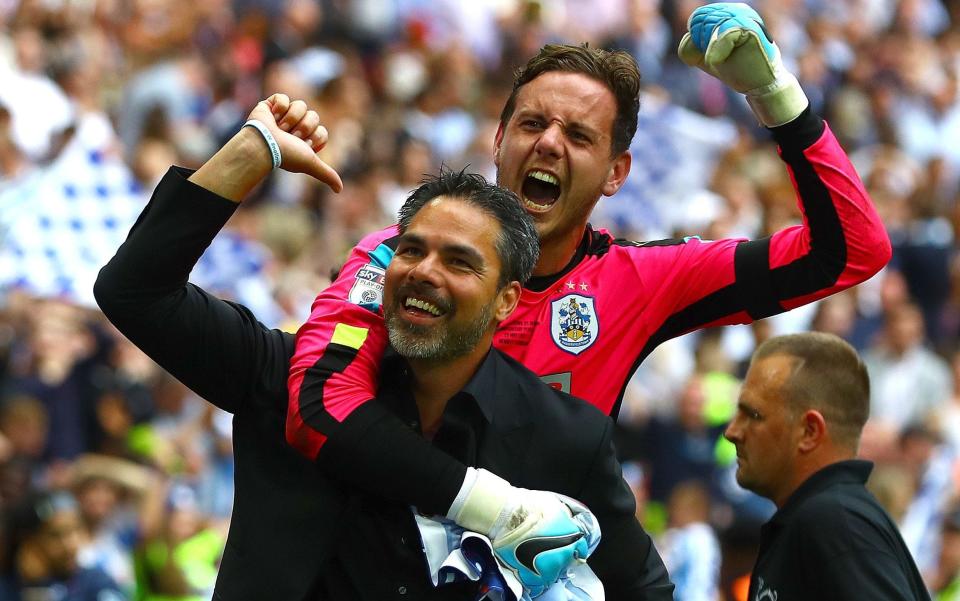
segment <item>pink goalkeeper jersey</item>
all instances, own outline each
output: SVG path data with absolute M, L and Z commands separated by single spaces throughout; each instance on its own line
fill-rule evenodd
M 614 239 L 606 230 L 588 229 L 573 261 L 562 273 L 529 281 L 517 309 L 495 334 L 494 345 L 523 363 L 547 382 L 592 403 L 608 414 L 616 414 L 628 379 L 642 360 L 661 342 L 699 328 L 725 324 L 747 323 L 812 302 L 868 279 L 885 265 L 892 253 L 886 232 L 857 174 L 832 133 L 826 126 L 810 146 L 781 152 L 800 200 L 803 222 L 764 239 L 704 241 L 694 238 L 641 243 Z M 329 430 L 375 394 L 379 360 L 388 342 L 379 308 L 385 271 L 397 231 L 392 227 L 367 237 L 354 249 L 335 283 L 317 297 L 309 321 L 299 330 L 289 383 L 288 440 L 309 457 L 315 457 Z

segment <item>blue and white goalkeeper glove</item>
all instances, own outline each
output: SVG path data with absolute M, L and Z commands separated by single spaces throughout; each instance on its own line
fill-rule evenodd
M 501 562 L 513 572 L 532 597 L 537 597 L 558 580 L 572 563 L 585 561 L 599 539 L 594 532 L 589 542 L 587 536 L 589 526 L 597 528 L 594 518 L 584 506 L 569 498 L 555 493 L 517 488 L 494 474 L 482 469 L 468 468 L 467 478 L 447 517 L 466 529 L 486 535 L 491 539 L 494 553 Z
M 763 124 L 769 127 L 782 125 L 795 119 L 808 106 L 808 101 L 795 76 L 783 67 L 780 50 L 767 33 L 760 15 L 753 9 L 744 3 L 714 3 L 695 9 L 688 21 L 688 31 L 681 41 L 678 51 L 680 58 L 688 65 L 697 67 L 720 80 L 733 89 L 745 95 L 754 113 Z

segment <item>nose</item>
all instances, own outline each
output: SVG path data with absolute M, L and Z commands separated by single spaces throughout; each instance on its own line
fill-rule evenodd
M 419 283 L 423 283 L 435 287 L 439 287 L 440 283 L 440 274 L 441 262 L 439 257 L 434 253 L 430 253 L 423 257 L 412 267 L 408 273 L 408 278 Z
M 742 433 L 739 426 L 739 419 L 736 416 L 727 426 L 723 434 L 726 439 L 731 442 L 736 444 L 741 438 Z
M 562 156 L 564 131 L 559 123 L 551 122 L 543 131 L 537 141 L 535 148 L 538 154 L 553 158 L 558 158 Z

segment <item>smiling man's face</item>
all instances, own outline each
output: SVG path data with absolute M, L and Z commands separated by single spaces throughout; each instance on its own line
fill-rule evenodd
M 499 223 L 490 215 L 461 199 L 441 196 L 426 203 L 413 218 L 400 240 L 386 273 L 384 296 L 384 312 L 391 343 L 399 354 L 410 359 L 445 360 L 460 357 L 475 351 L 486 353 L 490 342 L 482 343 L 485 337 L 492 337 L 494 318 L 501 300 L 499 283 L 501 264 L 495 245 L 501 229 Z
M 534 217 L 541 242 L 548 250 L 551 243 L 580 236 L 589 216 L 601 195 L 613 195 L 622 184 L 629 169 L 629 154 L 625 152 L 611 158 L 612 129 L 617 109 L 615 96 L 604 84 L 584 74 L 549 70 L 518 89 L 514 112 L 498 131 L 495 141 L 495 160 L 498 184 L 518 193 L 527 211 Z

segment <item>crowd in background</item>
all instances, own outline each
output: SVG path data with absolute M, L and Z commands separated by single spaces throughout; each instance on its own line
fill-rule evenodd
M 644 84 L 631 178 L 617 196 L 600 201 L 593 222 L 630 239 L 760 237 L 801 219 L 787 173 L 743 99 L 700 71 L 682 65 L 674 53 L 695 0 L 0 0 L 0 515 L 0 599 L 37 599 L 61 599 L 66 591 L 99 586 L 118 599 L 209 599 L 232 504 L 231 418 L 188 391 L 114 331 L 93 306 L 89 286 L 170 164 L 197 167 L 239 128 L 253 104 L 276 90 L 305 100 L 321 114 L 331 139 L 321 156 L 343 176 L 345 190 L 337 196 L 306 176 L 277 172 L 243 204 L 192 276 L 208 289 L 251 306 L 266 325 L 294 330 L 307 316 L 311 302 L 359 236 L 390 223 L 409 190 L 443 164 L 494 176 L 491 146 L 514 70 L 546 42 L 580 42 L 628 50 L 640 63 Z M 894 259 L 882 273 L 855 289 L 757 324 L 705 331 L 663 344 L 644 363 L 626 389 L 617 442 L 642 520 L 655 536 L 682 600 L 743 599 L 761 524 L 772 514 L 773 506 L 735 485 L 733 449 L 721 438 L 752 348 L 770 335 L 813 329 L 838 334 L 860 350 L 872 377 L 872 407 L 860 454 L 877 463 L 869 486 L 896 520 L 929 586 L 939 599 L 960 599 L 960 262 L 960 3 L 953 0 L 756 0 L 756 7 L 818 113 L 826 117 L 860 172 L 894 242 Z

